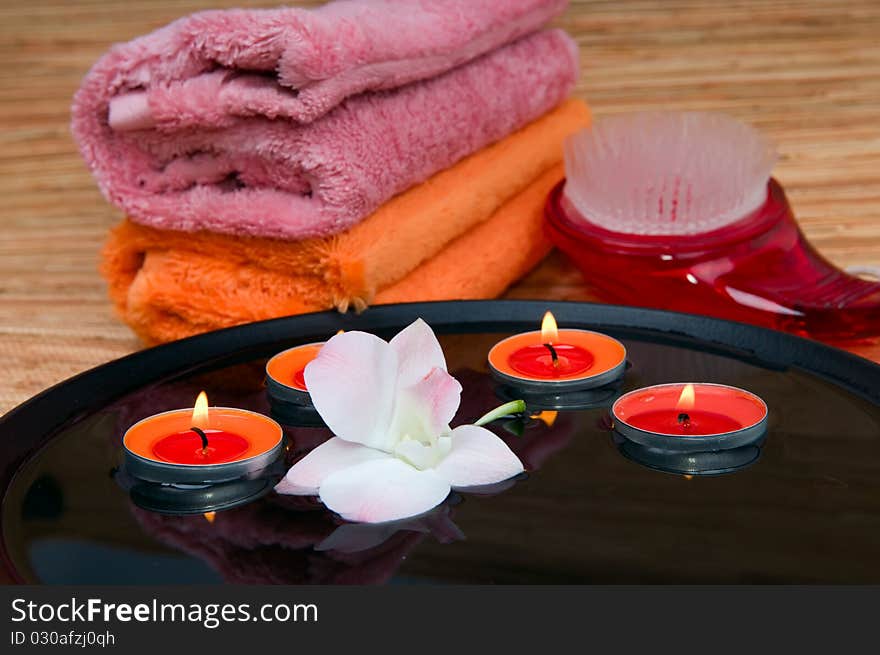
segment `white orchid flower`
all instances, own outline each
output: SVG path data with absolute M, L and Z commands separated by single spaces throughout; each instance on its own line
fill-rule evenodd
M 294 465 L 275 489 L 281 494 L 316 495 L 330 509 L 350 521 L 378 523 L 420 515 L 444 501 L 451 490 L 499 483 L 524 471 L 522 463 L 502 440 L 485 428 L 465 424 L 451 430 L 449 425 L 459 406 L 462 387 L 446 370 L 444 354 L 431 328 L 421 318 L 397 334 L 389 343 L 366 332 L 350 331 L 332 337 L 305 370 L 305 381 L 315 408 L 335 435 Z

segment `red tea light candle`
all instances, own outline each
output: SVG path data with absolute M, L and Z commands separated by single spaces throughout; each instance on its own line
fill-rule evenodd
M 504 384 L 520 388 L 533 393 L 562 393 L 603 386 L 617 380 L 623 375 L 626 365 L 626 350 L 622 343 L 606 335 L 592 331 L 573 329 L 558 329 L 554 316 L 549 310 L 544 317 L 540 331 L 517 334 L 499 342 L 490 351 L 488 356 L 490 371 L 495 379 Z
M 131 426 L 123 437 L 126 470 L 133 477 L 146 481 L 174 484 L 214 484 L 252 475 L 272 464 L 283 453 L 283 433 L 279 424 L 267 417 L 257 413 L 235 408 L 209 407 L 206 394 L 201 392 L 193 409 L 174 410 L 149 417 Z
M 706 383 L 678 383 L 652 386 L 630 392 L 620 397 L 612 407 L 615 430 L 633 441 L 650 447 L 674 450 L 707 451 L 734 448 L 754 442 L 766 433 L 768 410 L 763 400 L 753 393 L 731 386 Z
M 305 367 L 317 356 L 325 342 L 319 342 L 298 346 L 281 352 L 272 357 L 266 364 L 266 377 L 267 389 L 271 397 L 282 402 L 294 403 L 300 405 L 311 405 L 311 401 L 304 378 Z

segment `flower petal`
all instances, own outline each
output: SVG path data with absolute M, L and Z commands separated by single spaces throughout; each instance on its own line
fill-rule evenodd
M 505 443 L 498 437 L 487 429 L 472 425 L 462 425 L 452 430 L 452 448 L 450 453 L 433 469 L 435 473 L 447 480 L 453 488 L 460 488 L 497 483 L 519 474 L 524 470 L 521 462 Z
M 461 400 L 462 386 L 455 378 L 439 367 L 434 367 L 429 374 L 411 388 L 413 393 L 420 403 L 428 421 L 428 426 L 432 434 L 438 434 L 448 429 L 449 424 L 457 412 Z
M 346 440 L 385 450 L 390 448 L 388 441 L 397 381 L 397 355 L 387 342 L 373 335 L 358 330 L 335 335 L 321 349 L 317 357 L 305 367 L 304 377 L 313 404 L 323 420 L 336 436 Z
M 433 331 L 425 321 L 419 318 L 392 338 L 390 345 L 398 355 L 399 384 L 403 387 L 410 386 L 418 382 L 436 368 L 446 371 L 447 367 L 442 349 Z
M 275 487 L 275 491 L 281 494 L 298 495 L 317 495 L 321 483 L 332 474 L 366 461 L 390 457 L 383 452 L 355 443 L 334 437 L 314 449 L 290 468 L 285 476 Z
M 408 436 L 426 444 L 438 436 L 448 431 L 450 422 L 456 413 L 460 403 L 462 387 L 456 379 L 440 368 L 434 368 L 429 374 L 413 386 L 398 390 L 390 431 L 399 438 Z
M 444 501 L 450 491 L 450 484 L 431 471 L 420 471 L 395 458 L 384 458 L 362 463 L 329 476 L 325 479 L 320 488 L 320 498 L 328 508 L 338 513 L 346 520 L 375 523 L 397 520 L 422 514 Z

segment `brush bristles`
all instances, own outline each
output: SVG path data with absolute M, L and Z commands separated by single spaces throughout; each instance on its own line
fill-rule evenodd
M 775 151 L 757 130 L 727 115 L 697 112 L 644 112 L 607 118 L 597 122 L 592 128 L 569 137 L 565 145 L 565 164 L 567 180 L 564 193 L 584 219 L 612 231 L 644 235 L 691 235 L 718 229 L 744 217 L 760 207 L 766 199 L 767 185 L 776 157 Z

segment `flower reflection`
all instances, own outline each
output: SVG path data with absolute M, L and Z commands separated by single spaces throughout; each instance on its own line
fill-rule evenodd
M 442 543 L 450 543 L 464 537 L 452 519 L 453 505 L 446 503 L 421 516 L 386 524 L 339 524 L 330 512 L 314 504 L 305 504 L 299 499 L 274 495 L 249 505 L 217 513 L 211 523 L 202 515 L 178 516 L 159 514 L 132 507 L 134 515 L 144 530 L 161 542 L 206 562 L 229 583 L 246 584 L 382 584 L 392 578 L 408 554 L 428 534 Z

